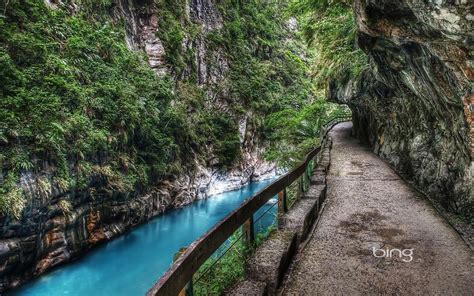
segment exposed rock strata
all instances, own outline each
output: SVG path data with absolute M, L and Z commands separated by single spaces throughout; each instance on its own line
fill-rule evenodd
M 370 142 L 375 152 L 387 160 L 402 174 L 422 190 L 438 200 L 446 207 L 472 217 L 474 194 L 471 171 L 474 152 L 473 94 L 474 88 L 474 4 L 468 1 L 356 0 L 353 5 L 358 29 L 358 45 L 369 57 L 370 65 L 356 81 L 346 76 L 330 84 L 329 99 L 350 105 L 353 112 L 354 132 L 356 136 Z

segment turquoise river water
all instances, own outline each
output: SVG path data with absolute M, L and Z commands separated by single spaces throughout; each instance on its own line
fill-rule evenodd
M 143 295 L 154 283 L 171 266 L 173 256 L 180 248 L 188 245 L 203 234 L 248 198 L 269 184 L 271 180 L 248 184 L 239 190 L 222 193 L 203 200 L 198 200 L 185 207 L 168 211 L 131 231 L 108 242 L 94 249 L 78 260 L 55 269 L 13 291 L 10 295 L 32 295 L 36 296 L 75 295 L 97 296 L 110 295 Z M 262 231 L 275 222 L 274 214 L 276 206 L 264 216 L 256 224 L 256 231 Z M 255 213 L 255 218 L 260 217 L 276 200 L 272 200 Z

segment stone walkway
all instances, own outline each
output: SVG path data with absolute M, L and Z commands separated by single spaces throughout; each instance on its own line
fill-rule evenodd
M 282 295 L 360 295 L 365 294 L 441 295 L 474 295 L 473 253 L 459 236 L 434 209 L 427 201 L 397 176 L 389 166 L 356 140 L 350 136 L 351 123 L 344 123 L 335 127 L 330 134 L 334 141 L 331 153 L 331 166 L 328 177 L 327 202 L 319 223 L 304 250 L 298 254 L 282 291 Z

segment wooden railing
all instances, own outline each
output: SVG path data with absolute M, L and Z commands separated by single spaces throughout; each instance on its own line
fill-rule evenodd
M 184 294 L 183 290 L 186 285 L 192 281 L 192 277 L 201 266 L 239 227 L 243 226 L 246 233 L 247 240 L 253 240 L 253 217 L 254 213 L 273 197 L 278 194 L 278 212 L 287 212 L 286 189 L 295 181 L 300 178 L 300 190 L 304 191 L 305 185 L 308 182 L 311 172 L 308 168 L 315 157 L 321 150 L 321 146 L 319 145 L 307 154 L 305 158 L 299 165 L 253 196 L 242 203 L 243 204 L 225 217 L 225 218 L 185 249 L 169 270 L 163 275 L 147 293 L 147 295 L 171 296 L 175 296 Z M 321 129 L 320 138 L 322 143 L 333 126 L 341 122 L 351 120 L 347 117 L 336 117 L 330 121 Z

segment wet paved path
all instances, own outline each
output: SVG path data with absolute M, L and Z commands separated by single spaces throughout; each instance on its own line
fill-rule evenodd
M 331 153 L 331 166 L 328 178 L 327 203 L 319 223 L 305 249 L 297 257 L 283 291 L 283 295 L 360 295 L 365 294 L 440 295 L 474 295 L 473 253 L 459 236 L 434 209 L 431 205 L 396 175 L 390 167 L 350 135 L 351 123 L 343 123 L 335 127 L 330 134 L 334 141 Z

